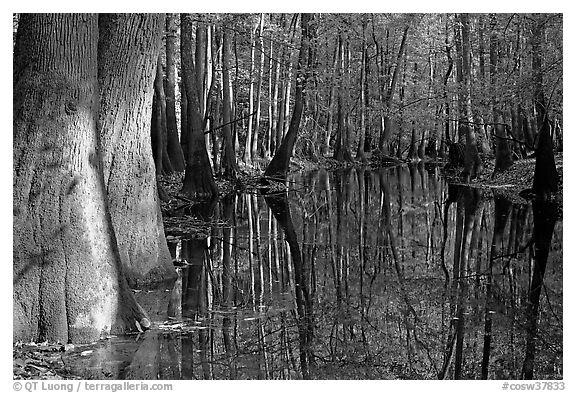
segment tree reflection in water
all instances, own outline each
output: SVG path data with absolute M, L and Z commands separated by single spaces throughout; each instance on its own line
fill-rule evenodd
M 190 264 L 181 269 L 179 281 L 164 298 L 153 292 L 139 296 L 156 296 L 148 308 L 158 307 L 157 320 L 178 328 L 149 331 L 136 343 L 120 343 L 127 348 L 123 366 L 107 367 L 113 375 L 150 378 L 156 371 L 160 378 L 183 379 L 437 379 L 557 379 L 562 377 L 562 234 L 555 208 L 535 201 L 532 206 L 507 199 L 504 195 L 444 183 L 436 168 L 420 165 L 376 170 L 356 169 L 311 172 L 291 178 L 289 193 L 260 195 L 244 194 L 225 197 L 208 215 L 203 207 L 199 213 L 212 225 L 209 238 L 180 240 L 171 249 Z M 99 351 L 91 366 L 103 368 L 107 358 L 119 356 L 111 341 Z

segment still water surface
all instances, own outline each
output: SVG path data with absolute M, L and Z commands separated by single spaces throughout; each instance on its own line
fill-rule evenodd
M 329 172 L 322 170 L 292 176 L 289 192 L 266 195 L 250 193 L 227 197 L 216 205 L 203 209 L 202 216 L 211 223 L 210 237 L 202 239 L 173 238 L 169 244 L 174 258 L 183 265 L 173 287 L 137 293 L 158 327 L 143 335 L 108 339 L 87 355 L 70 354 L 70 363 L 86 378 L 147 379 L 562 379 L 562 222 L 557 220 L 556 207 L 546 204 L 515 203 L 494 192 L 446 184 L 436 168 L 417 165 L 374 170 L 355 168 Z

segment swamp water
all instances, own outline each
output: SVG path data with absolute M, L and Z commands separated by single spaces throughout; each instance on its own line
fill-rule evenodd
M 290 192 L 267 195 L 256 193 L 229 196 L 201 214 L 210 224 L 210 235 L 202 240 L 169 236 L 172 255 L 181 264 L 179 278 L 172 287 L 137 293 L 138 299 L 154 320 L 154 328 L 144 334 L 110 338 L 87 350 L 67 352 L 62 358 L 74 374 L 97 379 L 345 379 L 562 379 L 562 354 L 562 225 L 554 205 L 510 200 L 491 191 L 447 184 L 436 168 L 419 165 L 374 170 L 354 169 L 308 172 L 290 177 Z

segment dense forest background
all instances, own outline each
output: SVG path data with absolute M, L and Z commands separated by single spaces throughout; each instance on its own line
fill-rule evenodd
M 318 14 L 309 23 L 311 34 L 308 58 L 303 64 L 298 57 L 301 40 L 300 17 L 296 14 L 250 14 L 214 15 L 167 16 L 166 50 L 160 60 L 165 78 L 167 134 L 161 170 L 165 175 L 183 168 L 172 136 L 186 128 L 186 118 L 182 116 L 182 81 L 180 21 L 189 18 L 194 26 L 190 38 L 194 43 L 196 78 L 201 87 L 200 104 L 208 154 L 216 174 L 226 165 L 220 152 L 226 132 L 224 124 L 229 123 L 233 148 L 242 163 L 254 165 L 273 156 L 290 125 L 291 113 L 297 102 L 297 67 L 301 68 L 306 80 L 304 104 L 294 154 L 314 160 L 327 156 L 343 161 L 366 160 L 366 152 L 375 152 L 387 157 L 414 160 L 447 156 L 450 144 L 466 141 L 466 124 L 472 128 L 480 153 L 490 155 L 509 146 L 511 158 L 524 158 L 533 151 L 544 111 L 547 115 L 555 148 L 562 149 L 562 15 L 556 14 Z M 224 114 L 227 89 L 231 114 Z M 186 136 L 180 138 L 186 158 Z

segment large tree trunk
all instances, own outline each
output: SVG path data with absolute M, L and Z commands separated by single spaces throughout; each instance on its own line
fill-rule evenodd
M 98 145 L 97 118 L 98 114 L 97 57 L 98 19 L 96 15 L 74 14 L 22 14 L 14 55 L 13 140 L 13 339 L 29 341 L 91 342 L 112 332 L 118 333 L 136 329 L 136 321 L 149 325 L 128 287 L 120 265 L 120 257 L 106 201 L 106 191 Z
M 192 38 L 193 34 L 192 17 L 190 14 L 181 14 L 182 66 L 182 72 L 187 98 L 188 130 L 184 131 L 189 134 L 188 147 L 188 157 L 182 191 L 192 197 L 205 198 L 210 198 L 217 195 L 218 190 L 214 180 L 204 136 L 200 97 L 201 90 L 197 86 L 197 82 L 195 76 L 201 74 L 196 72 L 192 56 L 194 52 L 192 48 Z
M 99 19 L 100 40 L 98 50 L 98 79 L 100 86 L 100 96 L 99 127 L 104 167 L 104 179 L 108 195 L 110 212 L 126 276 L 131 286 L 138 286 L 177 277 L 167 247 L 160 209 L 154 165 L 151 152 L 150 133 L 150 110 L 155 68 L 160 50 L 163 15 L 155 14 L 102 14 Z M 140 51 L 142 47 L 150 49 L 145 52 Z
M 166 116 L 168 140 L 167 141 L 167 151 L 174 171 L 179 172 L 184 171 L 185 167 L 184 155 L 178 137 L 178 133 L 176 111 L 176 45 L 177 32 L 176 19 L 176 14 L 166 14 L 166 82 L 165 86 L 166 104 Z
M 309 47 L 314 44 L 311 41 L 315 39 L 314 14 L 301 14 L 301 24 L 302 34 L 300 51 L 298 61 L 296 81 L 295 103 L 289 129 L 281 143 L 272 160 L 266 169 L 264 176 L 268 178 L 282 179 L 286 179 L 289 168 L 290 160 L 297 137 L 301 118 L 305 102 L 305 87 L 309 74 L 313 71 L 311 66 L 313 59 L 309 52 L 313 50 Z

